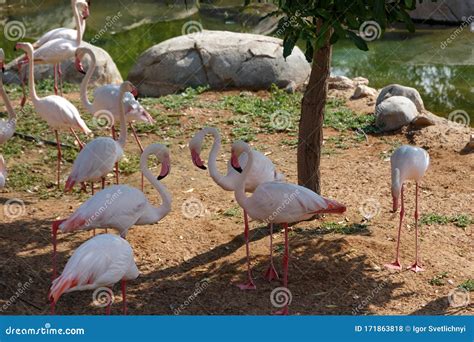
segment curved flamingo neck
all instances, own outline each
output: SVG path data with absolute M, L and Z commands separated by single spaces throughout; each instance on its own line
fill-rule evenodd
M 245 185 L 246 179 L 253 165 L 254 159 L 253 153 L 251 153 L 250 145 L 245 144 L 244 152 L 247 153 L 248 157 L 247 163 L 239 177 L 238 176 L 234 192 L 236 200 L 239 204 L 244 210 L 248 211 L 248 203 L 249 197 L 247 197 L 245 190 Z
M 217 156 L 220 150 L 221 146 L 221 138 L 219 133 L 216 128 L 208 127 L 202 130 L 203 135 L 211 134 L 213 136 L 214 140 L 208 159 L 209 173 L 212 179 L 221 187 L 226 190 L 234 190 L 234 184 L 231 184 L 231 179 L 228 177 L 220 173 L 217 166 Z
M 124 83 L 120 86 L 119 90 L 119 94 L 118 99 L 119 103 L 120 125 L 120 135 L 118 141 L 117 141 L 119 145 L 123 148 L 125 146 L 127 134 L 127 130 L 125 118 L 125 106 L 124 99 L 126 91 L 125 88 L 125 83 Z
M 6 108 L 9 116 L 9 120 L 15 120 L 17 116 L 15 111 L 6 92 L 4 88 L 3 79 L 3 73 L 0 73 L 0 94 L 3 99 Z
M 147 179 L 159 193 L 162 199 L 162 204 L 158 207 L 152 207 L 157 219 L 156 221 L 163 217 L 171 211 L 171 205 L 172 199 L 171 195 L 166 188 L 151 172 L 148 168 L 148 157 L 152 154 L 154 154 L 160 150 L 161 146 L 151 145 L 144 149 L 144 151 L 141 156 L 140 163 L 140 167 L 143 174 Z M 158 160 L 161 162 L 163 160 Z
M 82 19 L 80 15 L 76 1 L 72 0 L 71 4 L 73 8 L 74 17 L 76 28 L 76 34 L 77 32 L 76 38 L 76 42 L 77 46 L 80 46 L 82 42 L 83 29 L 82 28 Z
M 36 104 L 40 99 L 37 94 L 35 89 L 34 68 L 33 48 L 32 48 L 31 44 L 27 44 L 25 49 L 28 56 L 29 64 L 29 89 L 31 97 L 33 104 Z
M 91 60 L 89 67 L 85 76 L 81 83 L 80 95 L 81 101 L 84 107 L 92 114 L 94 114 L 93 111 L 93 107 L 91 102 L 89 101 L 87 93 L 87 88 L 95 68 L 96 64 L 96 59 L 95 55 L 92 50 L 88 48 L 84 48 L 84 51 L 90 56 Z

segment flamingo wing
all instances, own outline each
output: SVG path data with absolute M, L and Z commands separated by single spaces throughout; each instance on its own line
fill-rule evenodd
M 48 42 L 55 39 L 63 39 L 73 41 L 75 41 L 77 37 L 77 32 L 75 29 L 65 28 L 57 28 L 49 31 L 42 35 L 32 46 L 36 49 L 42 46 Z
M 53 64 L 58 63 L 69 58 L 74 57 L 75 50 L 77 47 L 75 42 L 67 39 L 60 38 L 58 39 L 54 39 L 47 42 L 43 45 L 34 51 L 33 57 L 36 63 L 42 63 Z

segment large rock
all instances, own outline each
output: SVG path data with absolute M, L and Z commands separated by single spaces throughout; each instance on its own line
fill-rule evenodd
M 177 92 L 189 87 L 209 85 L 213 89 L 239 88 L 255 90 L 268 89 L 273 83 L 282 88 L 286 87 L 293 81 L 297 86 L 301 86 L 309 76 L 310 66 L 301 50 L 296 47 L 291 55 L 285 60 L 283 56 L 282 40 L 260 35 L 228 32 L 224 31 L 205 31 L 197 33 L 173 38 L 152 47 L 143 53 L 129 73 L 129 80 L 138 86 L 139 93 L 148 96 L 159 96 Z
M 352 99 L 358 99 L 366 97 L 371 97 L 375 98 L 378 94 L 378 92 L 376 89 L 366 86 L 368 85 L 359 84 L 356 88 L 352 97 Z
M 376 106 L 386 99 L 392 96 L 403 96 L 410 99 L 415 105 L 417 109 L 420 113 L 425 109 L 424 106 L 423 101 L 419 93 L 416 89 L 396 84 L 392 84 L 381 89 L 376 101 Z
M 90 83 L 94 85 L 111 84 L 115 84 L 123 82 L 121 75 L 113 60 L 107 52 L 101 48 L 92 45 L 84 42 L 82 46 L 87 46 L 93 50 L 96 56 L 97 64 L 93 76 Z M 72 83 L 80 83 L 85 75 L 78 72 L 74 65 L 74 58 L 61 63 L 61 67 L 63 74 L 63 80 Z M 20 80 L 18 74 L 17 64 L 18 58 L 8 64 L 4 76 L 4 82 L 19 84 Z M 51 78 L 54 76 L 53 65 L 39 65 L 35 65 L 35 82 L 37 82 L 47 78 Z M 83 59 L 84 70 L 87 70 L 90 60 L 88 56 Z M 27 72 L 27 65 L 22 70 L 23 72 Z
M 416 9 L 410 12 L 410 16 L 414 19 L 419 20 L 427 20 L 444 23 L 449 22 L 454 23 L 465 22 L 468 18 L 474 14 L 474 1 L 470 0 L 445 0 L 443 1 L 439 1 L 434 3 L 430 1 L 426 1 L 421 4 L 418 4 Z
M 376 117 L 376 124 L 383 132 L 393 131 L 401 128 L 406 125 L 410 124 L 418 114 L 417 110 L 413 102 L 408 98 L 401 96 L 392 96 L 377 105 L 375 113 Z

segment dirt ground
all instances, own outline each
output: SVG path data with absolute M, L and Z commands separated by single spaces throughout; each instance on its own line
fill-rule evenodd
M 326 216 L 318 220 L 293 225 L 290 234 L 289 288 L 292 295 L 291 314 L 351 315 L 474 314 L 474 305 L 455 308 L 449 305 L 448 296 L 459 284 L 474 277 L 474 261 L 472 224 L 463 230 L 451 223 L 444 225 L 423 225 L 421 229 L 421 253 L 425 271 L 417 274 L 407 270 L 397 272 L 386 270 L 383 264 L 393 261 L 399 215 L 391 213 L 389 156 L 395 144 L 413 142 L 413 136 L 403 131 L 396 134 L 379 136 L 369 135 L 366 141 L 324 155 L 322 159 L 322 194 L 348 205 L 344 216 Z M 274 311 L 269 297 L 274 288 L 281 286 L 279 282 L 268 283 L 263 277 L 269 258 L 269 231 L 261 223 L 251 222 L 251 244 L 252 268 L 257 287 L 256 291 L 241 291 L 235 285 L 245 277 L 245 246 L 243 232 L 243 219 L 231 192 L 226 192 L 214 184 L 207 171 L 199 170 L 192 165 L 186 143 L 189 135 L 169 138 L 172 164 L 171 174 L 162 181 L 173 195 L 173 211 L 158 224 L 131 228 L 128 235 L 141 276 L 128 285 L 129 314 L 185 315 L 266 315 Z M 0 309 L 3 314 L 49 314 L 47 296 L 51 274 L 51 256 L 50 229 L 52 220 L 69 216 L 85 198 L 73 193 L 41 199 L 34 193 L 9 191 L 0 193 L 0 204 L 17 197 L 25 202 L 24 215 L 15 219 L 8 218 L 1 210 L 0 248 Z M 431 165 L 421 185 L 420 214 L 435 213 L 444 215 L 465 214 L 474 217 L 473 196 L 474 154 L 460 154 L 462 146 L 444 147 L 425 143 L 431 157 Z M 255 145 L 270 157 L 289 182 L 296 182 L 296 148 L 280 142 L 290 137 L 285 133 L 258 134 Z M 401 263 L 408 267 L 414 260 L 415 245 L 414 222 L 414 183 L 408 183 L 406 190 L 406 214 L 401 243 Z M 59 300 L 57 314 L 103 314 L 105 310 L 92 302 L 92 291 L 66 294 Z M 199 118 L 202 124 L 217 125 L 223 136 L 229 137 L 230 124 L 221 124 L 230 114 L 227 110 L 211 111 L 198 108 L 187 108 L 184 114 Z M 60 270 L 74 250 L 91 236 L 90 231 L 73 234 L 60 234 L 58 243 Z M 348 234 L 335 233 L 321 228 L 322 222 L 339 222 L 347 225 L 366 224 L 367 228 Z M 283 241 L 282 231 L 278 228 L 274 235 L 275 262 L 280 272 Z M 183 203 L 197 203 L 198 217 L 187 218 L 183 210 Z M 115 301 L 111 313 L 120 314 L 121 301 L 120 288 L 119 283 L 114 287 Z M 145 192 L 150 201 L 158 205 L 160 200 L 156 191 L 146 182 Z M 229 144 L 224 144 L 219 161 L 222 172 L 229 153 Z M 138 173 L 121 179 L 125 183 L 139 187 L 140 177 Z M 436 286 L 429 282 L 443 271 L 447 273 L 442 285 Z M 144 145 L 161 140 L 152 134 L 142 134 Z M 139 153 L 131 137 L 126 148 L 128 154 Z M 208 92 L 199 96 L 211 101 L 222 94 Z M 329 128 L 324 131 L 326 140 L 340 133 Z M 350 104 L 363 112 L 368 100 Z M 25 160 L 36 157 L 37 150 L 21 157 Z M 367 211 L 375 215 L 369 222 L 363 216 Z M 53 180 L 55 170 L 44 170 Z M 62 175 L 67 176 L 69 170 L 65 167 Z M 201 156 L 207 156 L 208 147 Z

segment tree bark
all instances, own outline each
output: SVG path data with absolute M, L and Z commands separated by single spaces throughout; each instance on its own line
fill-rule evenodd
M 302 101 L 302 110 L 299 125 L 299 133 L 297 157 L 298 179 L 298 183 L 320 194 L 321 190 L 320 181 L 320 164 L 323 135 L 323 127 L 325 108 L 328 89 L 327 80 L 330 75 L 330 70 L 332 55 L 332 47 L 328 40 L 325 45 L 314 53 L 311 73 L 308 85 Z

